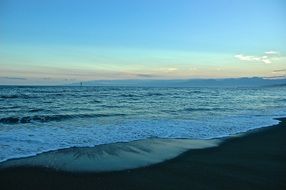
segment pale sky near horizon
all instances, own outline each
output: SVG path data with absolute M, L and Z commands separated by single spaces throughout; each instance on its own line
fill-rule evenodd
M 265 77 L 286 76 L 286 1 L 282 0 L 199 0 L 98 0 L 94 1 L 88 0 L 75 1 L 71 0 L 51 0 L 47 1 L 27 0 L 0 0 L 0 84 L 59 84 L 79 81 L 108 79 L 172 79 L 205 78 L 250 77 L 256 76 Z

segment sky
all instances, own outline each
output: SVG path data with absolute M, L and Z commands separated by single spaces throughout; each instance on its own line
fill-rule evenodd
M 209 78 L 265 77 L 286 77 L 286 0 L 280 0 L 147 0 L 42 0 L 0 0 L 0 84 L 62 84 L 92 80 L 139 79 L 176 79 Z

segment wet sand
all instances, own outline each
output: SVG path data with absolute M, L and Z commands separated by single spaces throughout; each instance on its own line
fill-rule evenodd
M 286 189 L 286 119 L 281 119 L 281 123 L 275 126 L 260 129 L 239 137 L 234 137 L 227 140 L 217 147 L 188 151 L 179 156 L 174 159 L 158 164 L 142 168 L 114 172 L 94 173 L 79 173 L 65 172 L 42 168 L 20 167 L 0 170 L 0 190 L 13 189 L 29 190 L 38 189 L 66 189 L 70 190 L 79 189 L 115 189 L 119 190 L 138 189 L 157 189 L 161 190 L 168 189 L 178 190 L 183 189 L 269 189 Z

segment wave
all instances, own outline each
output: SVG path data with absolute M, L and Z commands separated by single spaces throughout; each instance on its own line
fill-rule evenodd
M 142 96 L 139 95 L 131 94 L 122 94 L 117 97 L 120 97 L 133 98 L 137 98 Z
M 0 107 L 0 110 L 4 110 L 7 111 L 9 109 L 13 109 L 22 108 L 22 106 L 2 106 L 4 107 Z
M 12 99 L 17 98 L 20 96 L 16 95 L 1 95 L 0 98 L 7 99 Z
M 108 126 L 103 127 L 100 125 L 88 123 L 76 122 L 72 122 L 72 124 L 60 124 L 56 127 L 52 127 L 49 125 L 43 126 L 35 130 L 23 130 L 23 127 L 16 127 L 12 130 L 5 130 L 0 132 L 0 145 L 1 149 L 0 154 L 0 162 L 9 159 L 29 156 L 52 150 L 56 150 L 64 148 L 77 147 L 93 147 L 97 145 L 101 145 L 120 142 L 129 142 L 133 141 L 153 138 L 176 139 L 195 139 L 200 140 L 211 139 L 215 139 L 237 134 L 258 128 L 274 125 L 279 123 L 278 119 L 274 121 L 273 116 L 256 117 L 258 116 L 241 116 L 237 117 L 233 117 L 201 120 L 183 120 L 179 121 L 169 120 L 150 120 L 146 119 L 140 120 L 132 120 L 128 122 L 118 123 Z
M 139 98 L 150 97 L 159 96 L 163 96 L 167 94 L 160 93 L 156 93 L 148 92 L 150 93 L 142 94 L 121 94 L 117 97 L 132 98 Z
M 101 107 L 106 108 L 122 108 L 127 106 L 112 105 L 101 105 Z
M 15 94 L 10 94 L 12 95 L 0 95 L 0 98 L 3 99 L 12 99 L 23 98 L 25 99 L 30 98 L 34 98 L 30 96 L 25 94 L 17 94 L 19 95 Z
M 203 91 L 199 90 L 195 90 L 191 91 L 191 93 L 205 93 Z
M 231 110 L 228 108 L 186 108 L 182 110 L 185 111 L 189 111 L 193 112 L 198 111 L 218 111 L 223 110 L 221 111 Z
M 61 114 L 57 115 L 36 115 L 32 116 L 16 117 L 11 116 L 13 117 L 0 118 L 0 123 L 5 124 L 17 124 L 22 123 L 20 124 L 35 122 L 39 122 L 43 123 L 53 121 L 60 121 L 77 118 L 87 118 L 106 117 L 125 116 L 125 114 L 120 114 L 114 113 L 116 114 L 71 114 L 65 115 Z
M 152 96 L 163 96 L 165 94 L 159 93 L 148 93 L 144 96 L 149 96 L 147 97 Z
M 45 109 L 39 108 L 35 108 L 28 111 L 29 112 L 38 112 L 45 111 Z
M 91 100 L 90 103 L 102 103 L 102 101 L 98 100 Z

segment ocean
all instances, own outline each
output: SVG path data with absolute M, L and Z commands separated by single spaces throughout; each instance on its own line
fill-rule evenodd
M 211 139 L 229 136 L 278 123 L 274 118 L 286 116 L 286 87 L 242 88 L 159 88 L 115 87 L 25 87 L 1 86 L 0 91 L 0 162 L 13 158 L 19 158 L 34 155 L 51 150 L 55 150 L 72 147 L 88 147 L 119 142 L 128 142 L 136 140 L 153 138 L 182 139 Z

